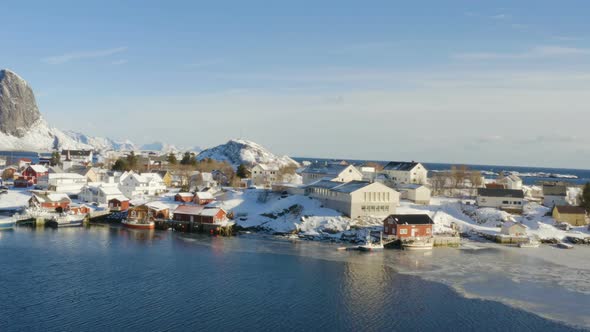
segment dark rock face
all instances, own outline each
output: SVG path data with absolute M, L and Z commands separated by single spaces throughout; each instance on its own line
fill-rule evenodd
M 32 125 L 41 118 L 33 92 L 27 83 L 16 74 L 8 70 L 0 70 L 0 132 L 18 137 L 23 137 Z

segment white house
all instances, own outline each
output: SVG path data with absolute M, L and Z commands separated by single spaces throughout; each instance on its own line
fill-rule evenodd
M 303 180 L 303 184 L 310 184 L 322 179 L 327 179 L 331 181 L 340 182 L 361 181 L 363 178 L 363 174 L 356 168 L 352 165 L 347 165 L 332 163 L 314 163 L 304 169 L 301 173 Z
M 146 196 L 156 196 L 166 191 L 166 187 L 161 177 L 156 173 L 144 173 L 138 174 L 130 171 L 129 173 L 122 175 L 120 180 L 119 187 L 120 191 L 127 197 L 130 199 L 142 198 Z
M 278 166 L 269 164 L 255 164 L 251 169 L 251 177 L 253 186 L 271 187 L 273 183 L 280 181 L 279 168 Z
M 524 224 L 511 221 L 507 221 L 502 224 L 501 230 L 501 234 L 505 235 L 514 236 L 526 236 L 527 227 Z
M 107 204 L 110 200 L 115 198 L 120 199 L 126 199 L 122 192 L 119 189 L 117 184 L 97 183 L 91 183 L 83 187 L 79 196 L 79 199 L 86 202 L 93 202 L 99 204 Z
M 340 182 L 325 180 L 321 180 L 307 186 L 305 190 L 306 195 L 314 198 L 320 200 L 325 207 L 336 210 L 353 219 L 369 216 L 382 217 L 395 213 L 395 209 L 399 204 L 400 193 L 378 182 L 352 181 L 344 183 Z
M 396 187 L 396 190 L 400 192 L 402 199 L 406 199 L 416 203 L 417 204 L 427 205 L 430 204 L 431 196 L 431 189 L 424 185 L 418 184 L 407 184 L 405 185 L 400 185 Z
M 496 183 L 501 184 L 503 184 L 506 189 L 521 190 L 522 188 L 523 182 L 521 178 L 513 174 L 509 174 L 511 175 L 501 176 L 496 179 Z
M 363 180 L 366 181 L 372 182 L 374 181 L 377 174 L 376 171 L 375 167 L 367 166 L 362 166 L 361 165 L 360 170 L 363 176 Z
M 385 165 L 381 173 L 387 175 L 394 185 L 407 184 L 427 184 L 428 171 L 421 163 L 415 162 L 394 162 L 392 161 Z
M 479 187 L 476 202 L 479 207 L 489 207 L 496 208 L 512 212 L 522 212 L 524 204 L 524 192 L 521 190 L 501 189 L 480 188 Z
M 567 201 L 567 187 L 562 184 L 544 184 L 542 188 L 543 188 L 543 205 L 547 207 L 559 206 L 570 205 Z
M 78 195 L 81 191 L 83 187 L 87 184 L 87 180 L 84 176 L 74 173 L 49 173 L 42 176 L 37 179 L 37 187 L 47 190 L 54 191 L 60 193 L 65 193 L 73 195 Z

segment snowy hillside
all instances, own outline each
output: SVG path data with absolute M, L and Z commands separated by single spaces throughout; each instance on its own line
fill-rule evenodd
M 92 149 L 92 146 L 83 143 L 75 140 L 60 130 L 59 129 L 50 127 L 45 120 L 41 118 L 38 120 L 29 128 L 24 132 L 22 137 L 19 137 L 1 132 L 0 133 L 0 149 L 5 150 L 15 150 L 42 151 L 50 151 L 54 149 Z
M 227 161 L 235 167 L 241 164 L 252 165 L 259 163 L 270 164 L 276 165 L 280 167 L 291 166 L 298 166 L 297 162 L 287 156 L 279 156 L 275 155 L 261 145 L 251 141 L 239 139 L 232 139 L 226 143 L 209 149 L 203 150 L 197 157 L 198 160 L 209 158 L 220 161 Z

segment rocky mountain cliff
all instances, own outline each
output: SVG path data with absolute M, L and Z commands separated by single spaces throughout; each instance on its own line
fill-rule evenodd
M 53 149 L 91 149 L 91 146 L 77 142 L 58 129 L 50 127 L 42 117 L 38 109 L 33 91 L 26 81 L 10 70 L 0 70 L 0 150 L 18 150 L 41 151 L 49 151 Z
M 42 118 L 39 112 L 33 92 L 28 83 L 14 73 L 8 70 L 0 70 L 0 132 L 17 137 L 23 137 L 34 124 Z
M 232 139 L 226 143 L 215 147 L 204 150 L 197 155 L 197 160 L 201 160 L 209 158 L 219 161 L 227 161 L 235 167 L 239 166 L 241 164 L 245 164 L 250 166 L 259 163 L 276 165 L 280 167 L 291 166 L 298 166 L 297 162 L 287 156 L 279 156 L 275 155 L 261 145 L 251 141 L 239 139 Z

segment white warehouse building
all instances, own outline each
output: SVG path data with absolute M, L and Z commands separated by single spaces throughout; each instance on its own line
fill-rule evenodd
M 336 210 L 353 219 L 370 216 L 381 217 L 387 216 L 395 213 L 395 209 L 399 204 L 400 194 L 396 191 L 378 182 L 353 181 L 344 183 L 326 180 L 321 180 L 307 186 L 305 190 L 305 194 L 321 201 L 325 207 Z

